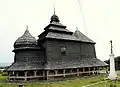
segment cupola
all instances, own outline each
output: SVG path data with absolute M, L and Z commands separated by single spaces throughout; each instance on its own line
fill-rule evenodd
M 59 17 L 55 14 L 54 13 L 51 17 L 51 19 L 50 23 L 54 22 L 52 21 L 56 22 L 60 22 Z
M 21 48 L 26 47 L 24 48 L 31 47 L 35 47 L 37 44 L 37 42 L 36 38 L 31 35 L 28 29 L 28 27 L 27 25 L 26 30 L 23 35 L 16 40 L 14 44 L 14 48 Z

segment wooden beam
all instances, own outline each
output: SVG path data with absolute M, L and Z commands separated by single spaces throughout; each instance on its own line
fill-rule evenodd
M 83 72 L 85 72 L 85 68 L 83 68 Z
M 25 71 L 24 73 L 25 73 L 24 81 L 27 81 L 27 77 L 26 79 L 27 76 L 27 73 L 29 72 Z
M 18 76 L 19 72 L 16 72 L 16 76 Z
M 37 76 L 37 71 L 34 71 L 34 76 Z
M 77 76 L 79 76 L 79 69 L 77 69 Z
M 90 74 L 90 67 L 88 68 L 89 70 L 89 76 Z
M 25 76 L 11 76 L 8 78 L 23 78 L 24 80 Z M 42 77 L 44 76 L 26 76 L 26 78 L 37 78 Z
M 65 77 L 65 71 L 67 70 L 63 70 L 63 77 Z
M 47 75 L 47 81 L 49 78 L 49 71 L 46 71 Z
M 55 75 L 57 75 L 58 71 L 59 70 L 55 70 Z
M 70 69 L 70 73 L 72 73 L 72 70 L 74 69 Z
M 41 71 L 43 72 L 43 77 L 45 77 L 45 71 Z

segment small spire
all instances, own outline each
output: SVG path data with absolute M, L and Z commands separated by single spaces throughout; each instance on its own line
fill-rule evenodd
M 26 25 L 26 30 L 28 30 L 28 25 Z
M 76 30 L 78 30 L 78 27 L 76 27 Z
M 53 6 L 54 14 L 52 15 L 55 15 L 55 0 L 53 0 Z
M 31 36 L 31 35 L 28 29 L 28 25 L 26 25 L 26 29 L 23 35 L 28 36 L 26 35 L 30 36 Z
M 54 8 L 54 16 L 55 14 L 55 6 Z
M 113 49 L 112 40 L 110 41 L 111 45 L 111 55 L 113 53 Z

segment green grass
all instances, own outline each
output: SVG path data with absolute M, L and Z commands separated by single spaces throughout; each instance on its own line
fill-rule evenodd
M 4 76 L 0 75 L 0 81 L 2 81 L 6 80 L 7 76 Z
M 25 87 L 81 87 L 85 85 L 95 83 L 101 81 L 103 81 L 105 77 L 103 76 L 98 76 L 94 77 L 89 77 L 81 78 L 77 78 L 73 80 L 69 80 L 63 81 L 59 82 L 61 81 L 57 82 L 42 82 L 44 83 L 40 82 L 35 82 L 31 83 L 33 82 L 29 83 L 23 83 Z M 15 87 L 19 84 L 21 83 L 12 83 L 6 82 L 8 83 L 3 82 L 5 83 L 0 83 L 0 87 Z M 3 77 L 1 75 L 0 79 L 2 77 L 2 79 L 6 78 L 7 77 Z
M 6 72 L 0 73 L 0 81 L 5 81 L 7 79 L 7 76 L 5 76 L 5 73 L 7 75 Z M 4 75 L 4 76 L 3 75 Z
M 48 81 L 42 82 L 36 82 L 22 83 L 25 87 L 81 87 L 85 85 L 92 84 L 99 82 L 103 82 L 92 86 L 88 86 L 91 87 L 105 87 L 105 83 L 106 84 L 104 80 L 106 77 L 104 76 L 94 76 L 96 77 L 91 77 L 77 78 L 73 80 L 58 81 L 54 82 L 46 82 Z M 0 87 L 15 87 L 21 83 L 11 83 L 4 80 L 8 77 L 6 76 L 0 76 Z M 113 87 L 112 85 L 114 84 L 110 81 L 108 81 L 107 84 L 108 86 L 106 87 Z M 120 81 L 117 82 L 118 86 L 118 87 L 120 87 Z M 115 87 L 117 87 L 117 86 L 113 86 Z
M 120 81 L 109 81 L 105 82 L 104 80 L 104 82 L 96 85 L 90 86 L 88 87 L 120 87 Z

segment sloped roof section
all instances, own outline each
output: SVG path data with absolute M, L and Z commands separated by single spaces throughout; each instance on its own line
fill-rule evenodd
M 73 35 L 79 40 L 82 41 L 88 42 L 95 43 L 95 42 L 83 34 L 77 29 L 74 33 Z
M 62 61 L 47 61 L 49 62 L 44 65 L 40 62 L 33 63 L 19 62 L 12 64 L 8 69 L 8 71 L 19 71 L 28 70 L 32 70 L 47 69 L 56 69 L 71 68 L 76 68 L 91 67 L 106 66 L 108 65 L 104 62 L 96 58 L 81 58 L 77 60 L 70 60 L 66 61 L 68 60 L 64 61 L 60 60 Z
M 18 71 L 29 70 L 33 70 L 44 69 L 44 67 L 42 63 L 40 62 L 29 63 L 27 62 L 17 62 L 13 64 L 8 68 L 8 71 Z
M 54 26 L 49 26 L 50 31 L 51 30 L 54 30 L 59 31 L 68 32 L 73 33 L 67 29 L 64 29 L 60 27 Z
M 54 32 L 49 32 L 46 36 L 46 38 L 50 38 L 57 39 L 66 40 L 79 41 L 83 42 L 96 43 L 81 33 L 79 34 L 80 36 L 79 37 L 81 38 L 78 38 L 74 35 L 67 34 Z
M 106 66 L 108 65 L 104 62 L 96 58 L 81 58 L 78 60 L 64 61 L 59 61 L 61 62 L 56 61 L 52 61 L 48 62 L 48 65 L 46 65 L 45 69 L 57 69 L 70 68 L 77 68 L 90 67 L 95 67 L 102 66 Z M 89 61 L 89 62 L 88 63 L 88 61 Z

